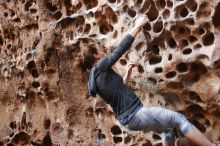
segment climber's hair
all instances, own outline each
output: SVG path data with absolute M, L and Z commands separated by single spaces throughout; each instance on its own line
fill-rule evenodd
M 96 45 L 95 44 L 91 44 L 85 47 L 81 48 L 81 50 L 78 54 L 76 58 L 76 63 L 77 67 L 81 68 L 84 72 L 91 69 L 95 63 L 96 59 L 93 55 L 98 53 L 98 49 Z

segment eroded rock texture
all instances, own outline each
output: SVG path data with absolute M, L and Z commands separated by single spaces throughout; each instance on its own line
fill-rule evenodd
M 107 52 L 111 52 L 127 32 L 132 28 L 137 17 L 144 13 L 148 16 L 149 21 L 138 36 L 132 47 L 118 62 L 114 67 L 122 76 L 129 62 L 136 63 L 129 85 L 139 96 L 145 105 L 153 105 L 165 107 L 182 113 L 212 141 L 220 142 L 220 5 L 219 0 L 118 0 L 29 0 L 0 0 L 0 110 L 0 144 L 9 146 L 16 145 L 50 146 L 105 145 L 122 145 L 161 146 L 161 133 L 147 132 L 132 132 L 119 125 L 110 108 L 99 98 L 92 98 L 88 96 L 86 85 L 86 79 L 80 70 L 74 66 L 75 57 L 79 53 L 81 48 L 91 43 L 98 43 L 104 45 Z M 192 145 L 185 138 L 177 139 L 177 146 Z

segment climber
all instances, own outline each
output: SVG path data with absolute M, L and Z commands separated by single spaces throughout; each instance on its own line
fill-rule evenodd
M 117 118 L 122 125 L 131 130 L 137 131 L 142 130 L 148 130 L 156 131 L 160 130 L 164 131 L 164 146 L 174 146 L 174 137 L 172 131 L 172 129 L 176 128 L 180 130 L 182 134 L 192 142 L 200 146 L 216 146 L 215 144 L 211 142 L 194 126 L 181 114 L 170 110 L 158 107 L 145 107 L 139 99 L 131 89 L 126 86 L 131 74 L 131 71 L 134 65 L 129 65 L 127 72 L 124 79 L 111 68 L 119 59 L 131 46 L 135 38 L 140 31 L 143 26 L 147 23 L 148 19 L 146 16 L 141 16 L 136 22 L 134 27 L 129 34 L 127 34 L 114 51 L 108 55 L 102 51 L 100 47 L 96 47 L 95 45 L 91 45 L 87 47 L 82 48 L 76 59 L 77 64 L 84 72 L 89 71 L 88 89 L 91 96 L 95 96 L 97 94 L 107 103 L 111 106 Z

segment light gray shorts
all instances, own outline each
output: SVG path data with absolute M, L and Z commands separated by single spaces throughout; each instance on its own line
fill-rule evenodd
M 142 107 L 131 119 L 127 125 L 124 126 L 129 129 L 134 131 L 138 131 L 142 130 L 147 131 L 164 132 L 163 140 L 166 141 L 174 140 L 173 132 L 172 132 L 174 128 L 176 128 L 184 135 L 185 135 L 193 129 L 194 127 L 185 117 L 185 116 L 181 114 L 164 108 L 156 107 Z

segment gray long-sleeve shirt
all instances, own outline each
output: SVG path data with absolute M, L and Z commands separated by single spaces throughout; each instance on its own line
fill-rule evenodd
M 111 68 L 125 52 L 129 49 L 132 44 L 134 40 L 134 37 L 130 35 L 127 35 L 120 43 L 114 51 L 107 56 L 103 58 L 94 65 L 90 72 L 89 77 L 88 86 L 89 92 L 91 96 L 96 96 L 97 92 L 103 100 L 109 104 L 110 104 L 117 117 L 119 120 L 127 117 L 127 116 L 131 117 L 131 113 L 133 116 L 137 110 L 138 109 L 143 106 L 141 102 L 134 92 L 123 83 L 123 78 L 118 74 Z M 125 124 L 127 123 L 122 123 Z

